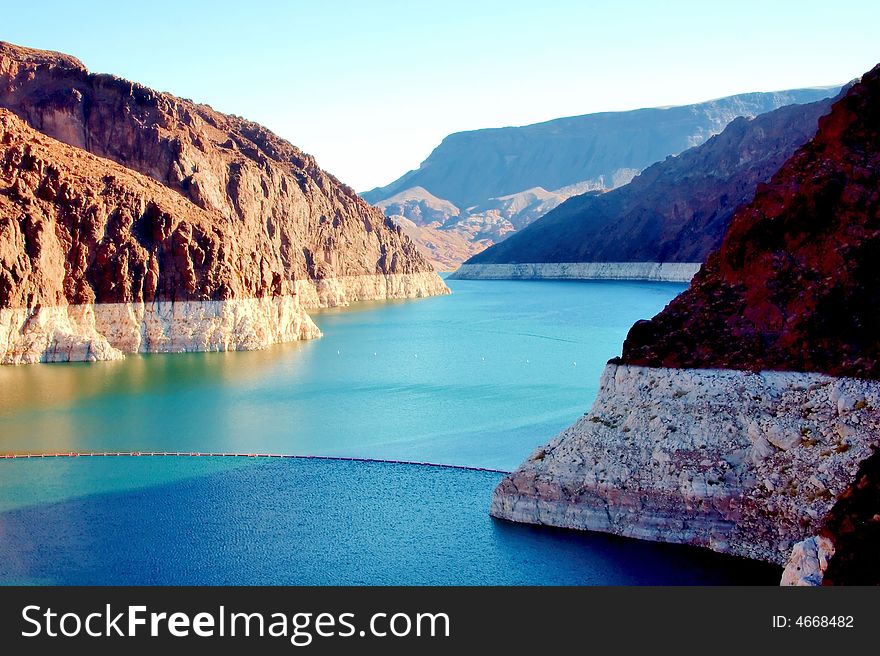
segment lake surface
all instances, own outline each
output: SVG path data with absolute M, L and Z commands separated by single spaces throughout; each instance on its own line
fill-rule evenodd
M 387 584 L 668 584 L 778 582 L 778 570 L 697 550 L 569 531 L 540 529 L 493 520 L 487 514 L 487 496 L 500 479 L 500 474 L 423 466 L 336 461 L 206 458 L 163 458 L 84 458 L 8 462 L 16 480 L 1 483 L 3 492 L 24 482 L 60 488 L 76 476 L 92 480 L 126 477 L 130 483 L 99 493 L 0 512 L 0 579 L 6 582 L 72 584 Z
M 654 283 L 449 281 L 455 295 L 414 301 L 367 304 L 315 314 L 324 338 L 255 352 L 130 356 L 123 362 L 0 367 L 0 452 L 113 451 L 262 452 L 406 460 L 509 470 L 590 407 L 605 360 L 616 355 L 632 322 L 654 315 L 684 286 Z M 0 460 L 0 582 L 117 583 L 435 583 L 464 584 L 776 582 L 778 570 L 693 550 L 590 535 L 511 525 L 491 519 L 486 512 L 500 474 L 443 468 L 356 462 L 163 457 Z
M 180 451 L 255 452 L 368 457 L 426 461 L 510 470 L 590 407 L 606 360 L 618 354 L 625 334 L 635 320 L 652 316 L 683 289 L 683 285 L 615 282 L 449 281 L 455 295 L 414 301 L 362 304 L 358 307 L 314 314 L 324 338 L 252 352 L 133 355 L 123 361 L 0 368 L 0 452 L 105 451 Z

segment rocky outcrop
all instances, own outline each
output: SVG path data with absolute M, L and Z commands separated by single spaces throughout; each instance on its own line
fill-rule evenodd
M 719 367 L 749 370 L 766 369 L 821 372 L 836 375 L 880 379 L 880 199 L 880 66 L 864 76 L 820 123 L 816 137 L 796 152 L 766 185 L 760 186 L 753 202 L 737 210 L 719 250 L 711 255 L 688 289 L 652 320 L 634 325 L 624 344 L 622 361 L 631 365 L 676 367 Z
M 700 268 L 701 263 L 616 262 L 573 262 L 575 263 L 509 264 L 462 264 L 450 277 L 454 279 L 475 280 L 497 280 L 502 279 L 523 280 L 643 280 L 661 282 L 689 282 Z
M 149 178 L 42 135 L 4 109 L 0 114 L 0 361 L 9 364 L 121 358 L 124 352 L 249 349 L 262 348 L 277 342 L 315 337 L 321 334 L 306 313 L 296 289 L 264 275 L 259 262 L 234 236 L 234 230 L 214 212 L 203 210 Z
M 588 413 L 547 445 L 538 450 L 495 490 L 491 512 L 495 516 L 516 521 L 602 531 L 643 539 L 693 544 L 723 552 L 785 564 L 794 543 L 820 532 L 825 516 L 856 475 L 859 463 L 871 454 L 871 446 L 880 439 L 880 383 L 810 374 L 779 372 L 750 373 L 726 370 L 687 370 L 609 365 L 602 377 L 598 397 Z
M 537 452 L 495 489 L 492 514 L 511 520 L 613 532 L 634 537 L 692 544 L 785 565 L 785 584 L 878 583 L 880 534 L 880 357 L 880 291 L 876 252 L 880 239 L 880 65 L 850 89 L 821 122 L 815 138 L 797 151 L 767 184 L 759 187 L 753 202 L 736 211 L 720 250 L 710 256 L 687 290 L 651 321 L 636 323 L 624 344 L 623 357 L 608 364 L 595 405 L 585 417 Z
M 357 300 L 416 297 L 449 292 L 432 268 L 400 230 L 347 187 L 318 168 L 313 159 L 259 125 L 110 76 L 91 74 L 74 58 L 0 43 L 0 109 L 0 170 L 0 359 L 6 363 L 119 357 L 122 352 L 261 348 L 276 342 L 318 336 L 319 332 L 305 310 Z
M 780 585 L 785 586 L 813 586 L 822 585 L 829 561 L 836 551 L 831 540 L 822 536 L 813 536 L 795 544 L 785 566 L 781 580 Z
M 718 248 L 736 208 L 751 201 L 759 183 L 766 182 L 795 151 L 815 134 L 819 118 L 830 110 L 832 99 L 826 99 L 815 103 L 787 106 L 751 119 L 737 118 L 720 133 L 699 146 L 649 167 L 629 184 L 603 194 L 580 195 L 570 199 L 530 226 L 468 260 L 468 264 L 588 262 L 704 262 L 709 253 Z

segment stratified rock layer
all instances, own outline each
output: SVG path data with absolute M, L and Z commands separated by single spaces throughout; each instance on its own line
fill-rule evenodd
M 418 297 L 449 292 L 445 285 L 402 232 L 348 188 L 318 168 L 313 159 L 258 125 L 111 76 L 91 74 L 73 57 L 0 44 L 0 109 L 0 151 L 0 360 L 9 363 L 121 357 L 121 352 L 246 349 L 320 335 L 305 309 L 361 300 Z
M 513 264 L 462 264 L 450 277 L 454 279 L 471 280 L 494 280 L 501 279 L 524 280 L 641 280 L 663 282 L 689 282 L 700 268 L 700 263 L 670 262 L 666 263 L 654 262 L 561 262 L 563 263 Z
M 602 378 L 599 394 L 590 412 L 544 447 L 539 449 L 495 490 L 491 511 L 494 516 L 516 521 L 609 532 L 630 537 L 703 546 L 719 551 L 784 564 L 794 543 L 819 532 L 825 516 L 856 475 L 859 463 L 871 454 L 871 446 L 880 442 L 880 383 L 812 374 L 772 372 L 757 374 L 726 370 L 685 370 L 609 365 Z

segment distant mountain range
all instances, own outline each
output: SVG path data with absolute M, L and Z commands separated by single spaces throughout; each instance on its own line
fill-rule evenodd
M 407 231 L 436 264 L 460 262 L 475 251 L 503 240 L 573 196 L 591 191 L 605 191 L 628 183 L 635 175 L 650 165 L 702 143 L 725 128 L 734 118 L 756 116 L 786 105 L 811 103 L 837 93 L 837 86 L 775 92 L 742 94 L 685 106 L 599 113 L 557 119 L 532 125 L 468 131 L 449 135 L 417 169 L 409 172 L 390 184 L 361 194 L 369 202 L 378 205 Z
M 701 145 L 649 167 L 627 185 L 603 194 L 586 194 L 571 198 L 539 220 L 506 240 L 472 257 L 459 275 L 485 277 L 468 265 L 533 263 L 628 262 L 677 262 L 702 263 L 710 251 L 718 247 L 735 209 L 751 201 L 759 184 L 766 181 L 795 151 L 816 133 L 819 118 L 829 112 L 834 99 L 827 99 L 803 105 L 790 105 L 749 119 L 741 117 L 734 120 L 720 133 Z
M 514 194 L 491 199 L 468 210 L 462 210 L 450 202 L 433 195 L 422 187 L 410 188 L 376 204 L 409 235 L 440 270 L 454 270 L 465 260 L 531 223 L 559 205 L 572 195 L 588 189 L 587 185 L 575 185 L 551 193 L 539 186 Z

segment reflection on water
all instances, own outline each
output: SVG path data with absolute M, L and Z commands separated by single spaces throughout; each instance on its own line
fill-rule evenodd
M 510 469 L 589 408 L 604 362 L 618 353 L 629 326 L 637 319 L 651 316 L 682 289 L 682 285 L 613 282 L 589 283 L 450 281 L 455 295 L 413 301 L 359 304 L 352 309 L 322 311 L 314 316 L 326 336 L 314 341 L 282 345 L 258 352 L 171 354 L 131 356 L 122 362 L 0 367 L 0 450 L 7 452 L 72 451 L 225 451 L 373 457 Z
M 194 386 L 222 387 L 225 383 L 244 383 L 259 376 L 261 371 L 277 362 L 279 358 L 290 358 L 305 345 L 302 341 L 278 345 L 268 350 L 241 352 L 159 354 L 129 354 L 125 360 L 93 363 L 71 363 L 35 366 L 0 366 L 0 416 L 10 415 L 31 409 L 61 408 L 88 401 L 90 398 L 111 395 L 121 396 L 150 394 L 154 392 L 172 392 Z

